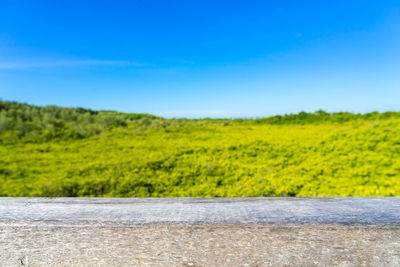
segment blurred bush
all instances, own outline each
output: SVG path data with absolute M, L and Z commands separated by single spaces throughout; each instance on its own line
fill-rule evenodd
M 145 114 L 130 114 L 107 111 L 96 111 L 80 108 L 38 107 L 12 102 L 0 101 L 0 196 L 98 196 L 121 197 L 226 197 L 259 196 L 400 196 L 400 115 L 396 112 L 359 114 L 315 112 L 255 119 L 167 119 Z

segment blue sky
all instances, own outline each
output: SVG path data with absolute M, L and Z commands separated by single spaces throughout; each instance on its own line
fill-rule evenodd
M 400 1 L 380 1 L 211 1 L 144 1 L 42 1 L 2 0 L 0 4 L 0 98 L 40 105 L 54 105 L 150 113 L 168 117 L 257 117 L 322 109 L 330 112 L 341 111 L 362 112 L 400 110 Z

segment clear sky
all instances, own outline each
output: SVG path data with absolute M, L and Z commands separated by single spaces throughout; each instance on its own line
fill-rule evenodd
M 149 113 L 170 117 L 256 117 L 305 111 L 312 112 L 321 109 L 331 112 L 340 111 L 362 112 L 400 110 L 400 0 L 320 1 L 251 1 L 216 0 L 210 1 L 171 0 L 165 1 L 142 0 L 132 1 L 84 1 L 0 0 L 0 98 L 39 105 L 53 105 Z

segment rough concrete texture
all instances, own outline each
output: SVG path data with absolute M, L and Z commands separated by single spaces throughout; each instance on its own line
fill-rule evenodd
M 400 225 L 400 198 L 170 198 L 166 199 L 132 198 L 6 198 L 0 198 L 0 225 L 20 224 L 25 225 L 59 225 L 81 225 L 128 225 L 170 223 L 209 224 L 223 223 L 236 224 L 347 224 Z
M 60 199 L 2 198 L 0 202 L 0 266 L 184 266 L 400 266 L 400 198 L 315 198 L 271 199 L 267 198 L 245 199 Z

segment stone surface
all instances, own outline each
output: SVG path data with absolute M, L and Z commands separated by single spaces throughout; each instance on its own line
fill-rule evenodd
M 396 266 L 400 266 L 400 198 L 282 198 L 156 199 L 142 199 L 38 198 L 0 198 L 0 266 L 177 266 Z
M 354 224 L 395 225 L 400 226 L 400 198 L 170 198 L 164 199 L 146 198 L 0 198 L 0 225 L 54 225 L 82 226 L 86 225 L 131 225 L 168 223 L 211 224 L 221 223 L 238 224 L 343 224 L 347 225 Z

